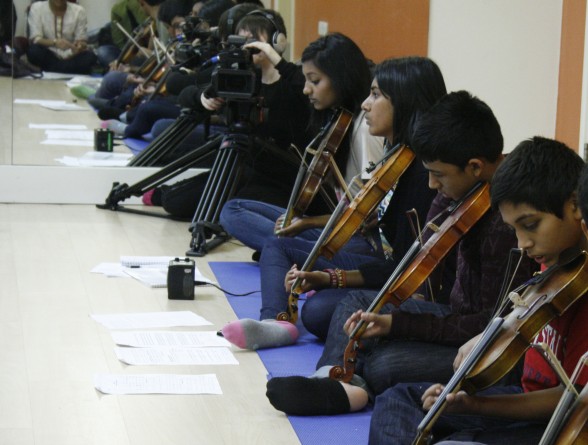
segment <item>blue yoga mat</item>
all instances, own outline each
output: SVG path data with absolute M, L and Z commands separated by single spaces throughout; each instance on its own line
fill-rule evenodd
M 146 140 L 142 139 L 130 138 L 126 138 L 124 139 L 123 140 L 124 144 L 129 148 L 131 152 L 135 155 L 139 153 L 145 149 L 149 144 L 150 142 Z
M 315 444 L 352 445 L 367 443 L 368 438 L 371 409 L 366 409 L 357 413 L 334 416 L 288 416 L 291 423 L 302 444 L 307 445 Z M 268 371 L 268 378 L 296 375 L 307 376 L 313 373 L 317 362 L 322 352 L 323 345 L 298 322 L 297 326 L 301 335 L 295 345 L 279 348 L 265 349 L 256 351 Z M 260 289 L 260 275 L 257 263 L 239 262 L 210 262 L 209 264 L 221 288 L 233 293 L 241 294 Z M 229 302 L 239 319 L 246 318 L 258 319 L 261 305 L 261 296 L 259 291 L 254 294 L 242 297 L 226 295 Z M 300 306 L 305 303 L 301 299 Z

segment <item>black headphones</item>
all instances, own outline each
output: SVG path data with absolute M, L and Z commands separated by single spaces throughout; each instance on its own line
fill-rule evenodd
M 246 15 L 259 15 L 263 17 L 271 23 L 274 27 L 275 31 L 271 37 L 269 42 L 276 51 L 281 54 L 285 51 L 287 44 L 287 38 L 284 32 L 281 31 L 276 22 L 274 15 L 266 10 L 254 10 Z
M 237 24 L 235 21 L 234 15 L 235 15 L 238 8 L 234 7 L 231 7 L 228 11 L 226 23 L 228 28 L 228 35 L 231 35 L 235 33 L 235 29 Z

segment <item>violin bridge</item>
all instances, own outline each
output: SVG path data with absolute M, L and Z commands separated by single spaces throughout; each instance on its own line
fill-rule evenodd
M 515 307 L 523 307 L 528 308 L 529 306 L 525 301 L 518 293 L 513 291 L 508 294 L 508 297 Z

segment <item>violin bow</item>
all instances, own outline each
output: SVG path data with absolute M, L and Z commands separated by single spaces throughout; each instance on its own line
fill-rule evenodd
M 423 232 L 421 227 L 418 213 L 414 207 L 406 212 L 406 215 L 412 230 L 414 238 L 418 240 L 421 247 L 424 245 L 423 236 Z M 430 276 L 426 280 L 426 285 L 428 288 L 430 298 L 432 302 L 436 301 Z
M 130 35 L 118 21 L 114 21 L 115 24 L 124 35 L 142 52 L 145 57 L 149 57 L 149 55 L 145 49 L 139 45 L 139 44 L 134 38 L 134 37 Z
M 579 395 L 574 386 L 574 384 L 577 380 L 581 370 L 588 361 L 588 352 L 584 353 L 578 362 L 571 377 L 569 378 L 551 348 L 544 342 L 539 344 L 533 344 L 532 347 L 541 353 L 547 362 L 557 375 L 565 388 L 561 398 L 546 428 L 539 445 L 550 445 L 554 443 L 566 419 L 569 415 L 573 403 L 578 399 Z

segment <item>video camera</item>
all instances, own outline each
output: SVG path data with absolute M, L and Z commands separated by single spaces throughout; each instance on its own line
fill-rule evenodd
M 208 62 L 217 64 L 212 71 L 210 84 L 206 86 L 205 94 L 209 97 L 218 97 L 223 98 L 229 101 L 234 100 L 254 102 L 259 93 L 261 85 L 261 74 L 259 69 L 254 66 L 252 59 L 252 55 L 260 51 L 242 48 L 249 41 L 244 37 L 233 35 L 228 37 L 226 48 L 221 51 Z
M 177 63 L 191 69 L 198 67 L 218 53 L 218 48 L 219 40 L 217 35 L 208 28 L 208 24 L 197 17 L 187 16 L 182 26 L 182 35 L 180 38 L 180 43 L 175 47 L 174 55 Z M 197 38 L 199 40 L 195 46 L 193 43 Z

